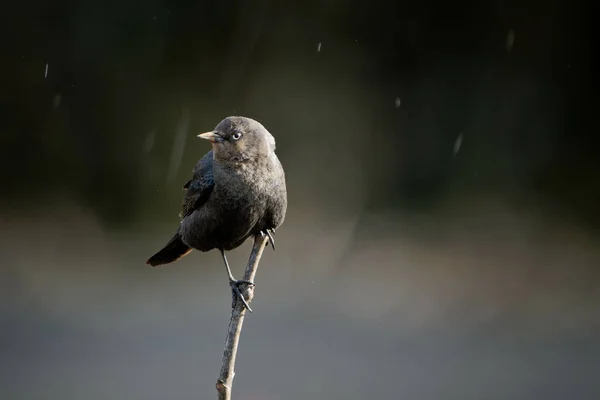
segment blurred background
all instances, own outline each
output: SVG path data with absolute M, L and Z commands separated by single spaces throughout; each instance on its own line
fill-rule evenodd
M 277 251 L 266 250 L 258 272 L 256 297 L 242 334 L 233 392 L 235 399 L 577 399 L 600 399 L 600 189 L 595 62 L 592 53 L 592 14 L 586 3 L 574 1 L 345 2 L 339 1 L 73 1 L 12 1 L 3 5 L 0 115 L 0 399 L 213 399 L 232 303 L 219 252 L 193 253 L 173 265 L 152 269 L 144 262 L 167 241 L 177 225 L 183 186 L 194 164 L 210 147 L 195 136 L 214 127 L 226 115 L 245 115 L 261 121 L 276 137 L 278 154 L 287 172 L 289 203 L 287 219 L 277 233 Z M 229 254 L 235 275 L 240 277 L 251 248 L 250 242 Z

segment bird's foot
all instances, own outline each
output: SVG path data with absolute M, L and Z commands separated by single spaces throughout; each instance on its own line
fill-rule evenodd
M 261 231 L 262 238 L 263 237 L 268 235 L 269 241 L 274 251 L 275 249 L 275 244 L 274 237 L 273 237 L 275 233 L 274 229 L 266 229 L 265 231 Z
M 232 308 L 234 308 L 236 304 L 238 297 L 242 301 L 246 309 L 250 312 L 253 312 L 249 305 L 244 295 L 240 289 L 241 285 L 242 287 L 241 289 L 246 289 L 242 285 L 247 285 L 247 287 L 254 287 L 255 283 L 251 281 L 243 280 L 230 280 L 230 285 L 232 289 Z

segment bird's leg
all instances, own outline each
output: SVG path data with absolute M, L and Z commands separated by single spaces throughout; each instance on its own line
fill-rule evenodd
M 274 236 L 275 231 L 272 229 L 267 229 L 263 232 L 261 232 L 262 236 L 264 237 L 265 235 L 268 236 L 269 240 L 270 243 L 274 251 L 275 249 L 275 244 L 273 236 Z
M 226 256 L 224 250 L 221 249 L 220 251 L 227 270 L 228 276 L 230 282 L 235 280 L 231 272 Z
M 244 296 L 241 292 L 239 288 L 239 284 L 246 284 L 250 286 L 255 286 L 254 282 L 243 280 L 236 280 L 233 276 L 230 269 L 224 250 L 221 249 L 221 254 L 227 270 L 229 282 L 230 286 L 232 290 L 232 308 L 234 308 L 236 303 L 236 297 L 240 298 L 246 308 L 251 312 L 253 311 L 248 304 Z

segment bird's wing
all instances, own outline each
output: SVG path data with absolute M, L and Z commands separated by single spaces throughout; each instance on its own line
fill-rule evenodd
M 213 155 L 212 150 L 199 160 L 194 169 L 193 178 L 185 184 L 183 188 L 186 190 L 182 204 L 182 209 L 180 213 L 180 217 L 181 219 L 192 214 L 193 211 L 201 207 L 207 200 L 210 196 L 214 188 L 213 169 Z

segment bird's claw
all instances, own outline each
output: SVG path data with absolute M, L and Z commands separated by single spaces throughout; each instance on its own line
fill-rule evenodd
M 269 241 L 274 251 L 275 249 L 275 242 L 273 237 L 275 232 L 271 229 L 267 229 L 263 232 L 260 233 L 264 236 L 268 236 L 269 240 Z
M 239 285 L 244 284 L 254 287 L 255 283 L 251 281 L 243 280 L 231 280 L 230 285 L 232 289 L 232 308 L 235 308 L 237 298 L 239 298 L 243 303 L 245 307 L 249 312 L 253 312 L 246 300 L 243 294 L 240 290 Z

